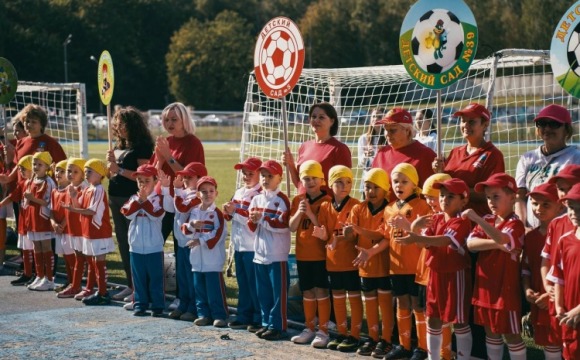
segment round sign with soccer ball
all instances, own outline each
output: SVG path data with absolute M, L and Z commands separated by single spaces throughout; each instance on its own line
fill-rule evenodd
M 0 57 L 0 105 L 7 104 L 11 101 L 15 94 L 17 90 L 18 84 L 18 80 L 17 73 L 14 67 L 10 61 L 5 58 Z
M 580 0 L 570 7 L 558 23 L 552 38 L 550 52 L 550 56 L 552 71 L 556 80 L 561 86 L 566 91 L 571 95 L 580 99 L 580 15 Z
M 409 75 L 419 84 L 429 89 L 439 89 L 449 86 L 465 75 L 475 56 L 477 48 L 478 32 L 475 19 L 469 7 L 462 0 L 440 0 L 435 3 L 431 0 L 420 0 L 411 7 L 404 20 L 401 29 L 399 43 L 400 52 L 402 61 Z
M 296 84 L 299 78 L 303 68 L 305 56 L 304 43 L 300 31 L 293 21 L 285 17 L 276 17 L 268 22 L 261 31 L 258 37 L 255 48 L 254 57 L 254 65 L 255 75 L 258 83 L 265 95 L 271 98 L 282 98 L 292 90 Z

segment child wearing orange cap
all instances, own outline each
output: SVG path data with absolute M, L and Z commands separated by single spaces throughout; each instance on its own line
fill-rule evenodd
M 561 341 L 559 337 L 561 330 L 555 317 L 550 316 L 548 309 L 551 295 L 545 291 L 541 271 L 541 253 L 545 243 L 548 226 L 552 220 L 562 212 L 562 206 L 558 202 L 557 186 L 548 182 L 535 187 L 528 195 L 533 213 L 540 223 L 538 227 L 529 232 L 525 236 L 522 258 L 522 284 L 526 300 L 530 303 L 531 312 L 530 317 L 534 333 L 534 340 L 537 345 L 544 347 L 545 358 L 549 360 L 556 360 L 561 359 Z
M 563 354 L 564 360 L 580 359 L 580 261 L 580 184 L 575 184 L 559 201 L 565 205 L 567 210 L 567 215 L 574 226 L 573 230 L 566 233 L 559 239 L 553 263 L 548 277 L 555 285 L 556 318 L 562 327 Z
M 225 263 L 225 240 L 227 236 L 227 228 L 223 214 L 215 203 L 218 193 L 216 180 L 209 176 L 202 176 L 197 183 L 197 192 L 202 202 L 191 210 L 189 221 L 183 224 L 181 230 L 188 240 L 186 245 L 191 248 L 190 259 L 192 268 L 198 318 L 193 323 L 198 326 L 206 326 L 211 324 L 215 327 L 222 328 L 227 326 L 226 320 L 228 316 L 228 311 L 225 294 L 225 285 L 223 277 L 223 267 Z
M 130 221 L 128 236 L 132 277 L 134 293 L 134 316 L 142 316 L 149 315 L 146 311 L 151 303 L 152 317 L 162 316 L 164 307 L 163 250 L 164 241 L 161 230 L 164 213 L 162 197 L 154 191 L 157 181 L 157 170 L 153 165 L 145 164 L 138 167 L 136 171 L 132 173 L 132 177 L 136 179 L 138 190 L 137 194 L 131 196 L 121 209 L 121 213 Z
M 526 359 L 526 347 L 520 335 L 521 331 L 520 264 L 519 257 L 523 244 L 525 229 L 521 220 L 515 215 L 514 210 L 517 188 L 515 179 L 504 173 L 496 173 L 487 180 L 476 184 L 475 191 L 486 195 L 488 205 L 492 213 L 481 218 L 472 208 L 465 211 L 461 215 L 477 224 L 470 235 L 467 244 L 470 251 L 478 253 L 472 302 L 474 309 L 474 322 L 485 327 L 487 352 L 489 357 L 501 359 L 503 355 L 504 343 L 503 337 L 507 343 L 511 359 Z

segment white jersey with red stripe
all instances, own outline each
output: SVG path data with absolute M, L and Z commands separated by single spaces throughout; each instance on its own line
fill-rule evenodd
M 161 229 L 162 227 L 162 220 L 165 212 L 162 206 L 162 196 L 152 192 L 144 202 L 140 202 L 138 195 L 132 195 L 130 199 L 122 206 L 121 212 L 127 219 L 131 220 L 128 233 L 128 240 L 131 252 L 139 254 L 148 254 L 162 252 L 163 250 L 164 241 Z
M 197 195 L 197 191 L 194 189 L 175 189 L 173 198 L 171 196 L 169 187 L 162 187 L 163 205 L 165 211 L 175 213 L 174 218 L 174 225 L 173 232 L 174 238 L 180 247 L 185 247 L 188 240 L 181 230 L 183 224 L 187 222 L 191 214 L 191 210 L 201 202 Z
M 235 251 L 254 252 L 254 234 L 248 226 L 249 207 L 252 199 L 262 191 L 260 183 L 251 188 L 242 187 L 237 189 L 231 200 L 235 207 L 233 215 L 225 214 L 226 220 L 232 220 L 231 233 L 230 238 L 234 246 Z

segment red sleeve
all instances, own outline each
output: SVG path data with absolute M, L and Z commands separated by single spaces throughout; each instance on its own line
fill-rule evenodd
M 125 216 L 129 216 L 134 213 L 140 210 L 141 208 L 141 203 L 140 205 L 138 201 L 129 200 L 121 209 L 121 213 Z
M 177 211 L 181 213 L 185 213 L 189 212 L 192 208 L 200 204 L 201 204 L 201 199 L 197 198 L 191 200 L 188 204 L 184 204 L 184 199 L 180 196 L 175 196 L 174 200 L 174 204 Z
M 521 249 L 523 245 L 523 240 L 525 233 L 525 228 L 522 222 L 518 219 L 512 219 L 500 230 L 504 233 L 510 236 L 510 244 L 509 249 Z
M 18 202 L 22 200 L 23 196 L 23 191 L 25 184 L 22 180 L 21 182 L 18 182 L 16 187 L 14 189 L 9 195 L 9 196 L 13 202 Z
M 447 225 L 443 235 L 450 236 L 454 245 L 462 248 L 465 246 L 467 238 L 470 233 L 470 221 L 457 217 L 450 220 Z
M 224 231 L 225 225 L 223 214 L 217 207 L 215 211 L 217 215 L 217 218 L 214 222 L 215 224 L 216 220 L 218 224 L 218 228 L 215 235 L 212 239 L 209 239 L 206 243 L 209 249 L 213 249 L 219 241 L 221 238 Z
M 156 212 L 154 209 L 154 207 L 151 201 L 147 200 L 141 204 L 141 208 L 145 211 L 151 215 L 155 217 L 159 217 L 163 215 L 164 213 L 163 207 L 160 206 Z
M 279 205 L 276 211 L 276 216 L 272 218 L 266 217 L 263 219 L 273 228 L 278 228 L 280 229 L 289 227 L 289 213 L 290 205 L 289 200 L 285 194 L 279 191 L 278 197 L 282 200 L 284 204 L 284 208 Z

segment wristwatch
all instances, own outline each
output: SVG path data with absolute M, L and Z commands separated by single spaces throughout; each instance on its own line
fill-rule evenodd
M 176 160 L 172 157 L 167 161 L 171 164 L 175 164 L 176 162 Z
M 117 176 L 118 175 L 122 176 L 125 171 L 125 169 L 120 167 L 119 168 L 117 172 Z

